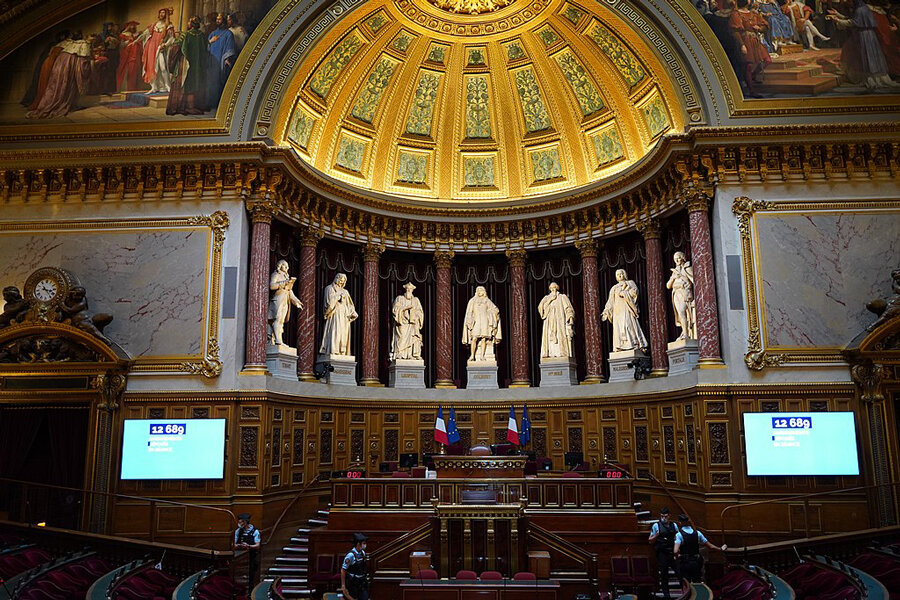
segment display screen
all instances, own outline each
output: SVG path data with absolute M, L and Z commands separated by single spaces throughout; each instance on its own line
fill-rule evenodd
M 768 476 L 779 475 L 859 475 L 854 414 L 850 412 L 819 412 L 815 413 L 743 413 L 748 475 Z
M 149 419 L 149 420 L 124 420 L 121 479 L 125 480 L 196 479 L 220 479 L 224 478 L 225 419 Z

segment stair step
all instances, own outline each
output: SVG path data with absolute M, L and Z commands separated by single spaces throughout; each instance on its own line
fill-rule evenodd
M 644 511 L 636 511 L 636 517 L 640 520 L 645 519 L 652 516 L 650 511 L 646 510 L 642 510 Z
M 308 578 L 284 577 L 281 580 L 283 584 L 293 587 L 305 587 L 308 583 Z
M 308 598 L 312 596 L 313 591 L 308 589 L 300 589 L 288 588 L 282 587 L 282 595 L 287 598 L 287 597 L 294 598 Z
M 309 534 L 311 530 L 309 529 L 311 528 L 298 528 L 296 531 L 297 533 L 302 534 Z
M 811 77 L 820 76 L 824 73 L 820 65 L 809 66 L 789 69 L 768 71 L 763 71 L 763 78 L 766 83 L 773 82 L 781 82 L 804 81 Z
M 293 567 L 280 566 L 276 567 L 270 567 L 267 574 L 275 577 L 294 576 L 303 576 L 308 574 L 308 570 L 304 567 Z
M 308 521 L 310 525 L 321 526 L 327 525 L 328 524 L 328 520 L 316 519 L 311 519 Z
M 318 509 L 317 514 L 325 516 L 328 516 L 330 511 L 328 510 L 319 510 Z
M 291 543 L 299 545 L 306 544 L 310 543 L 309 542 L 309 538 L 305 536 L 300 537 L 300 536 L 296 537 L 291 537 L 290 539 Z
M 784 93 L 807 94 L 816 94 L 830 90 L 838 85 L 838 78 L 832 75 L 816 75 L 803 80 L 791 81 L 768 81 L 758 86 L 761 93 Z
M 278 556 L 276 559 L 276 563 L 281 564 L 302 564 L 304 565 L 308 563 L 308 557 L 294 557 Z
M 287 546 L 282 548 L 284 552 L 299 554 L 308 553 L 308 548 L 304 546 Z

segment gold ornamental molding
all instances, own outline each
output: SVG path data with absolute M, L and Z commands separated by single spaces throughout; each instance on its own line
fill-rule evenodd
M 427 0 L 432 4 L 437 7 L 450 12 L 476 15 L 486 13 L 493 12 L 514 2 L 516 0 Z
M 831 202 L 814 200 L 791 202 L 776 202 L 757 200 L 744 196 L 733 199 L 732 212 L 737 219 L 741 243 L 741 251 L 747 302 L 748 332 L 748 345 L 744 360 L 748 369 L 755 371 L 794 364 L 844 364 L 843 348 L 814 346 L 794 348 L 778 347 L 768 345 L 765 327 L 765 311 L 763 294 L 761 289 L 762 275 L 759 268 L 760 252 L 757 237 L 756 217 L 761 213 L 796 213 L 813 214 L 821 212 L 880 210 L 900 210 L 900 200 L 854 200 Z M 890 174 L 896 173 L 897 165 L 891 165 Z M 848 171 L 843 170 L 844 175 L 848 176 Z M 802 169 L 803 165 L 796 167 Z
M 493 457 L 476 457 L 470 456 L 458 457 L 435 455 L 436 465 L 439 469 L 454 470 L 469 470 L 478 471 L 523 469 L 527 458 L 525 457 L 511 457 L 500 459 Z

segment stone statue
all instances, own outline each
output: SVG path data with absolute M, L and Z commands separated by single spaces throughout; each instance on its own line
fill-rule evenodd
M 338 273 L 331 284 L 324 289 L 324 314 L 325 324 L 322 341 L 319 352 L 322 356 L 337 355 L 350 356 L 350 324 L 358 318 L 353 301 L 345 287 L 348 277 L 342 273 Z
M 113 320 L 113 316 L 105 313 L 92 314 L 89 310 L 85 288 L 81 286 L 73 286 L 67 296 L 60 304 L 60 308 L 71 325 L 102 340 L 107 344 L 111 344 L 110 340 L 102 333 L 103 328 Z
M 610 290 L 608 300 L 601 314 L 602 320 L 611 321 L 613 328 L 612 344 L 614 352 L 634 350 L 646 351 L 648 343 L 638 321 L 639 311 L 637 303 L 638 289 L 634 281 L 628 279 L 625 269 L 617 269 L 616 274 L 617 283 Z
M 289 317 L 290 304 L 299 309 L 303 309 L 303 304 L 294 294 L 292 289 L 296 281 L 296 277 L 290 277 L 288 272 L 289 266 L 286 260 L 280 260 L 276 265 L 275 271 L 271 274 L 269 287 L 271 292 L 268 310 L 269 343 L 275 345 L 283 345 L 283 331 L 285 323 Z
M 575 313 L 573 306 L 567 295 L 559 292 L 559 285 L 553 281 L 549 286 L 549 293 L 540 302 L 538 306 L 538 312 L 543 321 L 543 329 L 541 347 L 541 358 L 553 358 L 562 357 L 566 358 L 574 356 L 574 349 L 573 345 Z
M 404 284 L 405 294 L 397 296 L 394 301 L 391 309 L 393 328 L 392 339 L 389 360 L 403 359 L 422 360 L 422 335 L 421 330 L 424 323 L 424 312 L 420 300 L 412 294 L 416 286 L 412 282 Z
M 679 251 L 674 254 L 676 267 L 671 269 L 672 273 L 666 285 L 668 289 L 672 290 L 672 302 L 675 314 L 675 322 L 682 330 L 677 340 L 697 339 L 695 306 L 693 293 L 694 281 L 692 266 L 686 259 L 685 254 Z
M 494 345 L 502 340 L 501 326 L 498 307 L 487 297 L 486 290 L 483 286 L 477 286 L 474 297 L 468 302 L 465 317 L 462 342 L 471 346 L 469 361 L 486 362 L 491 362 L 495 360 Z
M 2 314 L 0 314 L 0 328 L 6 327 L 19 321 L 20 317 L 26 313 L 29 307 L 29 302 L 23 298 L 19 289 L 14 286 L 8 286 L 3 289 L 3 298 L 5 302 Z
M 896 269 L 891 272 L 893 296 L 886 300 L 882 299 L 874 300 L 866 305 L 867 309 L 878 316 L 875 322 L 868 326 L 867 330 L 872 331 L 885 322 L 894 318 L 900 317 L 900 269 Z

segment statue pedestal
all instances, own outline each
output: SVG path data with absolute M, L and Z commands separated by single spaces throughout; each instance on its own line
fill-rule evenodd
M 295 348 L 281 344 L 276 345 L 268 344 L 266 351 L 266 362 L 269 372 L 276 377 L 297 380 L 297 351 Z
M 695 368 L 699 358 L 698 343 L 697 339 L 681 339 L 667 344 L 667 350 L 669 365 L 668 376 L 678 375 L 690 372 Z
M 615 352 L 611 352 L 608 359 L 610 370 L 609 383 L 628 381 L 634 381 L 634 368 L 627 365 L 637 358 L 648 357 L 645 353 L 638 349 L 625 351 Z
M 539 387 L 561 387 L 578 385 L 575 362 L 573 358 L 569 357 L 561 357 L 557 358 L 542 358 L 540 361 L 540 382 Z
M 490 362 L 478 361 L 467 361 L 467 378 L 466 389 L 499 389 L 497 377 L 498 368 L 495 361 Z
M 333 369 L 326 372 L 322 380 L 325 383 L 331 385 L 340 385 L 357 386 L 356 373 L 356 367 L 357 363 L 354 356 L 350 355 L 340 355 L 333 354 L 329 355 L 319 355 L 316 362 L 319 363 L 329 363 Z
M 424 372 L 425 368 L 424 360 L 420 359 L 396 359 L 389 362 L 389 380 L 388 387 L 395 388 L 416 388 L 420 389 L 425 388 Z

